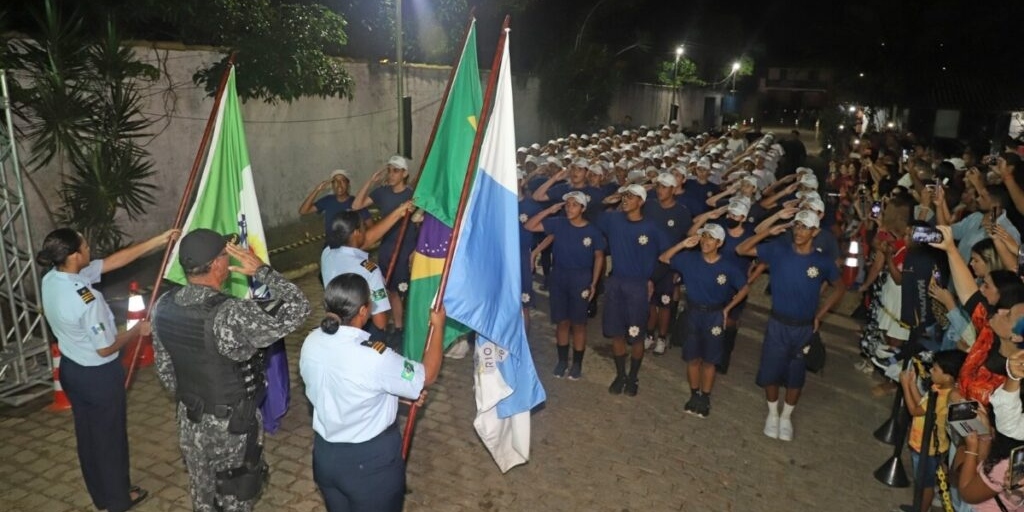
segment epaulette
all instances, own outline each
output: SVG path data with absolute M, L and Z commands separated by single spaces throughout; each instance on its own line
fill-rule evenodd
M 361 345 L 372 349 L 381 354 L 383 354 L 387 347 L 385 343 L 381 341 L 368 340 L 362 341 Z
M 361 264 L 367 271 L 372 272 L 378 268 L 378 266 L 373 262 L 368 259 L 361 261 Z
M 90 288 L 84 286 L 76 290 L 78 294 L 82 300 L 85 304 L 89 304 L 95 300 L 95 296 Z

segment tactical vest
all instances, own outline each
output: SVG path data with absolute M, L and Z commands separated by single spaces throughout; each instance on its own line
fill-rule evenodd
M 190 409 L 198 407 L 200 415 L 203 411 L 220 416 L 217 411 L 225 411 L 225 407 L 238 409 L 261 401 L 265 393 L 264 362 L 264 350 L 258 350 L 254 356 L 243 362 L 233 361 L 219 352 L 213 329 L 216 309 L 229 297 L 223 294 L 212 296 L 204 303 L 192 306 L 179 306 L 173 299 L 173 292 L 168 292 L 159 299 L 154 320 L 154 328 L 158 333 L 161 342 L 171 357 L 177 382 L 176 398 Z

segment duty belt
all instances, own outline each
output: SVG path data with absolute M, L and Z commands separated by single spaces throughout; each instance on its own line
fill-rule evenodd
M 771 318 L 785 325 L 795 327 L 800 327 L 811 326 L 814 322 L 813 318 L 804 320 L 790 317 L 781 314 L 773 310 L 770 314 Z
M 722 302 L 724 303 L 703 305 L 701 304 L 688 304 L 688 306 L 691 310 L 701 312 L 711 312 L 723 310 L 730 302 Z

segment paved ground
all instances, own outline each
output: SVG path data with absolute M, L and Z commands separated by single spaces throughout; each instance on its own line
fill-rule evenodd
M 418 424 L 408 469 L 410 492 L 407 497 L 408 511 L 794 511 L 882 511 L 910 501 L 909 489 L 889 489 L 875 481 L 871 474 L 889 455 L 892 447 L 876 442 L 870 434 L 886 418 L 891 397 L 874 398 L 869 391 L 875 381 L 856 372 L 855 325 L 842 315 L 832 315 L 824 330 L 830 358 L 824 376 L 810 375 L 804 398 L 794 414 L 796 440 L 790 443 L 767 439 L 761 432 L 765 410 L 761 391 L 753 382 L 769 302 L 758 285 L 745 315 L 732 370 L 715 387 L 712 416 L 702 420 L 681 412 L 687 392 L 678 348 L 661 357 L 648 356 L 642 369 L 640 394 L 634 398 L 607 395 L 606 388 L 613 375 L 609 344 L 592 324 L 583 380 L 575 382 L 549 377 L 556 356 L 543 294 L 532 317 L 531 346 L 549 399 L 533 416 L 532 461 L 502 476 L 471 428 L 474 409 L 471 360 L 447 360 Z M 0 511 L 43 511 L 92 510 L 77 464 L 70 412 L 45 411 L 48 399 L 16 408 L 0 407 Z M 143 369 L 129 394 L 129 431 L 134 481 L 152 492 L 140 511 L 188 510 L 187 478 L 178 448 L 172 402 L 157 382 L 152 368 Z M 314 273 L 298 279 L 317 308 L 305 327 L 287 340 L 293 379 L 292 404 L 279 433 L 266 439 L 267 458 L 273 467 L 271 481 L 257 511 L 308 511 L 324 509 L 311 477 L 311 431 L 308 405 L 295 370 L 302 337 L 320 321 L 321 290 Z M 143 271 L 138 279 L 145 281 L 153 272 Z

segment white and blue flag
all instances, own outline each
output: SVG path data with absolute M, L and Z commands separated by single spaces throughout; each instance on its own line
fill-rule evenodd
M 507 32 L 491 118 L 486 127 L 473 184 L 456 244 L 444 302 L 448 316 L 462 323 L 478 333 L 475 358 L 475 392 L 477 405 L 476 430 L 502 472 L 528 461 L 530 448 L 530 410 L 547 399 L 537 375 L 527 340 L 522 316 L 517 184 L 513 107 Z

